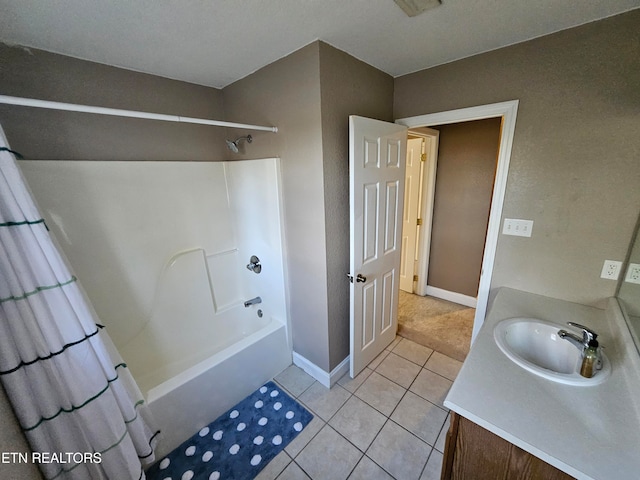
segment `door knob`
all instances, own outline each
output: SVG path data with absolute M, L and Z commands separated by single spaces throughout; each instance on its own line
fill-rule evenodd
M 366 276 L 365 278 L 362 274 L 358 274 L 356 278 L 356 282 L 360 282 L 362 283 L 366 282 Z M 347 276 L 349 279 L 352 284 L 353 282 L 353 277 L 351 274 L 347 274 Z

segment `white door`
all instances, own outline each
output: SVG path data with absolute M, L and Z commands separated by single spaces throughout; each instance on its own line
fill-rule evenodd
M 409 293 L 413 293 L 414 289 L 414 276 L 418 227 L 417 223 L 419 216 L 419 202 L 421 171 L 422 145 L 423 141 L 420 137 L 407 140 L 406 168 L 405 175 L 404 208 L 403 219 L 401 250 L 400 289 Z
M 354 377 L 394 340 L 397 329 L 397 318 L 403 201 L 407 130 L 404 126 L 356 116 L 350 116 L 350 272 L 351 277 L 350 294 L 350 376 Z
M 422 166 L 420 196 L 419 204 L 420 211 L 421 225 L 418 230 L 417 253 L 417 269 L 418 281 L 415 287 L 415 293 L 422 296 L 427 295 L 427 282 L 432 230 L 434 201 L 439 142 L 439 131 L 424 127 L 420 129 L 420 134 L 423 136 L 425 161 L 421 162 Z

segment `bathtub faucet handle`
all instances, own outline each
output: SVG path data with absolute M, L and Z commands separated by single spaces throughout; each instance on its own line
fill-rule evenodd
M 254 255 L 252 255 L 250 259 L 250 262 L 246 266 L 247 269 L 254 272 L 254 273 L 259 274 L 261 271 L 261 265 L 260 261 L 258 257 Z
M 260 296 L 258 296 L 256 297 L 251 299 L 244 302 L 244 306 L 246 307 L 250 307 L 252 305 L 262 303 L 262 300 Z

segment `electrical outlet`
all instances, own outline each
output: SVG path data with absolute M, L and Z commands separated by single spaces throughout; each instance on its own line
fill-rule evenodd
M 530 237 L 532 232 L 533 222 L 532 220 L 512 219 L 505 218 L 504 223 L 502 234 L 507 235 L 512 235 L 517 236 Z
M 640 284 L 640 264 L 630 263 L 628 267 L 626 276 L 624 281 L 631 283 Z
M 613 280 L 617 280 L 619 275 L 622 264 L 622 262 L 620 261 L 605 260 L 601 274 L 601 278 Z

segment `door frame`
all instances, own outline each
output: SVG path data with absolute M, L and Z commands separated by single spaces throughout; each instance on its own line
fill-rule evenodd
M 484 250 L 472 336 L 472 344 L 475 339 L 484 321 L 487 309 L 501 220 L 514 135 L 519 100 L 503 102 L 409 117 L 397 119 L 396 123 L 412 128 L 432 126 L 501 117 L 502 121 L 498 157 Z
M 427 287 L 426 283 L 428 275 L 430 246 L 431 246 L 431 234 L 433 219 L 433 209 L 434 205 L 439 143 L 439 132 L 434 130 L 434 134 L 430 134 L 419 132 L 409 132 L 415 136 L 419 136 L 425 139 L 430 138 L 431 140 L 428 152 L 424 152 L 427 156 L 428 161 L 423 170 L 420 188 L 420 207 L 422 223 L 419 230 L 419 243 L 417 247 L 417 272 L 418 278 L 423 280 L 417 282 L 415 294 L 422 296 L 427 295 Z
M 414 276 L 418 274 L 420 264 L 415 261 L 417 255 L 419 261 L 419 254 L 421 247 L 417 240 L 420 239 L 420 244 L 422 238 L 419 233 L 421 226 L 417 222 L 422 211 L 422 193 L 424 181 L 424 163 L 420 157 L 423 153 L 425 142 L 425 135 L 417 134 L 408 131 L 408 137 L 411 136 L 414 138 L 407 138 L 407 154 L 405 176 L 405 180 L 407 178 L 409 150 L 409 143 L 412 139 L 420 142 L 420 153 L 417 160 L 418 173 L 417 177 L 418 183 L 416 190 L 415 202 L 412 202 L 407 196 L 407 183 L 405 182 L 405 199 L 403 213 L 403 226 L 402 233 L 404 238 L 404 226 L 406 215 L 412 204 L 416 207 L 415 217 L 408 219 L 409 223 L 415 227 L 415 233 L 412 238 L 413 242 L 413 256 L 409 261 L 411 264 L 411 293 L 414 293 Z M 406 267 L 407 257 L 405 256 L 405 245 L 401 243 L 401 261 L 404 255 L 405 263 L 404 267 Z M 400 279 L 401 290 L 403 290 L 402 285 L 402 275 Z M 401 271 L 403 267 L 401 262 Z M 415 287 L 419 287 L 419 283 Z

